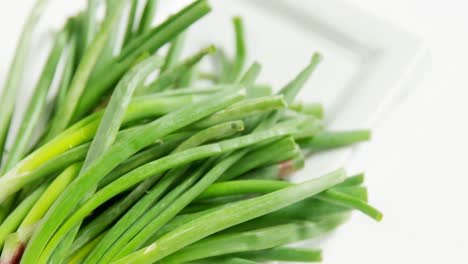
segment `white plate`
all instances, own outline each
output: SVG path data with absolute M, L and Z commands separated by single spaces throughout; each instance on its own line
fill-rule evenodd
M 234 45 L 231 18 L 236 15 L 242 16 L 245 22 L 248 47 L 248 56 L 251 60 L 258 60 L 263 66 L 260 81 L 268 82 L 278 89 L 288 81 L 306 65 L 312 53 L 318 50 L 325 58 L 298 98 L 305 101 L 319 101 L 324 103 L 327 124 L 334 129 L 370 128 L 398 103 L 399 99 L 409 92 L 414 80 L 418 79 L 425 54 L 421 41 L 416 37 L 408 33 L 341 1 L 335 0 L 289 0 L 223 1 L 211 1 L 213 8 L 213 12 L 194 26 L 189 33 L 190 43 L 196 43 L 187 48 L 192 52 L 204 45 L 219 43 L 233 53 Z M 308 160 L 306 168 L 293 179 L 300 181 L 346 165 L 350 160 L 352 150 L 346 149 L 329 152 Z M 189 1 L 173 1 L 163 6 L 162 13 L 173 13 Z

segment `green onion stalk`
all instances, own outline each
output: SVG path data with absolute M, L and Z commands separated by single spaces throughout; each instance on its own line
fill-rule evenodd
M 186 49 L 199 48 L 191 39 L 191 26 L 212 11 L 207 0 L 197 0 L 165 19 L 158 13 L 159 1 L 116 0 L 112 1 L 88 0 L 85 8 L 68 18 L 63 26 L 53 37 L 53 44 L 23 116 L 19 117 L 14 110 L 20 99 L 17 90 L 23 77 L 33 34 L 47 1 L 39 0 L 24 27 L 0 101 L 0 235 L 1 263 L 45 264 L 50 263 L 149 263 L 229 263 L 248 264 L 272 261 L 297 262 L 320 262 L 323 257 L 320 249 L 290 247 L 291 243 L 317 238 L 334 231 L 356 211 L 376 221 L 382 220 L 382 213 L 370 204 L 363 173 L 348 177 L 344 169 L 338 169 L 321 176 L 310 172 L 310 180 L 298 183 L 290 179 L 304 167 L 308 158 L 329 150 L 348 147 L 370 140 L 371 134 L 368 130 L 331 131 L 323 120 L 327 111 L 320 102 L 299 100 L 301 91 L 308 88 L 322 59 L 321 53 L 314 52 L 302 69 L 279 89 L 259 78 L 263 70 L 260 62 L 249 60 L 256 55 L 248 51 L 248 19 L 237 16 L 232 19 L 234 47 L 231 51 L 206 36 L 205 47 L 186 56 Z M 16 136 L 9 131 L 12 118 L 18 121 L 20 129 Z M 39 129 L 39 120 L 47 120 L 45 130 Z M 101 7 L 106 13 L 100 18 Z M 4 149 L 8 138 L 9 150 Z

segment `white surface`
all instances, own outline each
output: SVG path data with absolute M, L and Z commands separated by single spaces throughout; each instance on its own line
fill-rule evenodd
M 466 103 L 468 86 L 466 64 L 468 60 L 468 29 L 467 2 L 460 0 L 439 1 L 407 0 L 348 0 L 376 15 L 422 36 L 431 56 L 430 70 L 407 98 L 374 130 L 372 142 L 355 163 L 366 168 L 371 201 L 385 212 L 384 221 L 378 224 L 369 223 L 365 218 L 357 215 L 328 246 L 325 256 L 325 263 L 379 263 L 383 264 L 406 263 L 421 263 L 425 264 L 446 263 L 460 264 L 468 262 L 466 251 L 468 247 L 468 214 L 466 209 L 468 177 L 467 151 L 468 147 L 468 104 Z
M 192 54 L 202 46 L 214 43 L 224 48 L 228 55 L 233 53 L 233 32 L 230 18 L 239 15 L 244 18 L 247 46 L 247 61 L 258 60 L 263 66 L 259 82 L 266 82 L 278 90 L 302 69 L 314 51 L 318 51 L 325 57 L 311 79 L 298 96 L 301 100 L 322 102 L 326 110 L 325 118 L 329 128 L 336 129 L 371 128 L 380 118 L 403 95 L 411 89 L 407 81 L 422 71 L 419 63 L 424 53 L 421 40 L 413 35 L 370 15 L 340 0 L 316 1 L 303 0 L 285 1 L 212 1 L 213 12 L 190 29 L 188 43 L 192 44 L 184 50 L 186 55 Z M 306 168 L 298 173 L 294 180 L 301 181 L 326 173 L 346 164 L 352 152 L 349 148 L 329 152 L 310 158 L 306 164 Z M 168 2 L 163 7 L 162 13 L 174 13 L 191 1 L 186 1 Z
M 353 170 L 366 170 L 371 202 L 385 212 L 384 222 L 377 224 L 358 214 L 326 242 L 324 256 L 327 263 L 468 263 L 467 255 L 462 251 L 468 248 L 467 215 L 465 207 L 468 163 L 466 157 L 468 127 L 466 99 L 466 70 L 468 39 L 468 21 L 462 1 L 382 0 L 347 0 L 361 6 L 376 15 L 390 20 L 406 29 L 419 33 L 425 40 L 432 57 L 432 70 L 410 95 L 374 129 L 373 140 L 351 165 Z M 0 27 L 2 48 L 0 52 L 0 74 L 2 80 L 18 35 L 19 25 L 27 15 L 24 11 L 32 0 L 11 2 L 0 1 Z M 302 64 L 287 65 L 287 73 L 295 72 Z M 304 65 L 311 50 L 306 49 L 304 57 Z M 337 75 L 335 82 L 347 77 Z M 274 45 L 281 45 L 283 39 Z M 282 83 L 287 79 L 277 79 Z M 67 10 L 73 10 L 70 4 Z M 345 60 L 341 65 L 347 65 Z

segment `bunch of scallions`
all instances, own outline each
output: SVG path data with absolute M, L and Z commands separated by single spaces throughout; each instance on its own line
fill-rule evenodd
M 303 167 L 306 156 L 368 140 L 369 131 L 328 131 L 324 125 L 321 104 L 299 102 L 295 98 L 319 63 L 320 55 L 314 53 L 304 69 L 275 94 L 269 86 L 255 82 L 261 70 L 260 63 L 246 65 L 243 20 L 234 17 L 235 56 L 230 57 L 210 46 L 185 58 L 179 58 L 184 44 L 184 34 L 190 26 L 211 11 L 207 0 L 197 0 L 156 26 L 152 27 L 157 0 L 89 0 L 86 8 L 68 19 L 53 37 L 53 43 L 40 76 L 22 115 L 18 117 L 15 108 L 20 96 L 18 89 L 23 79 L 33 35 L 48 0 L 38 0 L 25 25 L 0 98 L 0 224 L 1 263 L 43 264 L 48 263 L 259 263 L 271 261 L 317 262 L 321 260 L 321 250 L 288 247 L 288 244 L 321 236 L 335 229 L 345 221 L 352 210 L 358 210 L 376 220 L 381 220 L 381 213 L 367 204 L 367 191 L 363 185 L 363 175 L 348 176 L 342 169 L 298 184 L 287 181 L 289 175 Z M 203 72 L 197 65 L 206 57 L 216 62 L 213 70 Z M 11 132 L 12 119 L 20 120 L 19 133 Z M 105 9 L 104 18 L 97 16 L 101 7 Z M 137 4 L 144 6 L 141 16 Z M 45 127 L 39 124 L 47 119 Z M 53 82 L 57 87 L 53 93 Z

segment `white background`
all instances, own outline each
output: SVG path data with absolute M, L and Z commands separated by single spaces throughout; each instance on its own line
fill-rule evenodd
M 374 131 L 373 141 L 359 159 L 365 164 L 371 201 L 385 212 L 384 220 L 378 224 L 370 224 L 362 217 L 356 217 L 340 234 L 340 239 L 335 240 L 331 251 L 325 252 L 329 263 L 468 263 L 468 226 L 467 200 L 468 170 L 467 150 L 468 146 L 468 116 L 467 91 L 468 29 L 467 2 L 462 0 L 439 1 L 435 0 L 348 0 L 373 14 L 419 35 L 424 39 L 431 58 L 431 64 L 423 79 L 401 105 L 386 117 Z
M 374 130 L 372 142 L 361 152 L 354 165 L 365 169 L 372 203 L 385 213 L 382 223 L 375 223 L 358 214 L 332 238 L 327 240 L 324 255 L 326 263 L 468 263 L 466 252 L 468 248 L 468 221 L 466 188 L 468 184 L 468 161 L 467 157 L 468 141 L 468 80 L 468 18 L 466 0 L 429 0 L 346 0 L 423 38 L 430 54 L 431 62 L 424 77 L 400 105 L 385 117 Z M 0 74 L 2 80 L 10 59 L 20 26 L 16 21 L 24 21 L 26 14 L 25 10 L 32 1 L 17 1 L 13 2 L 2 0 L 0 4 Z

